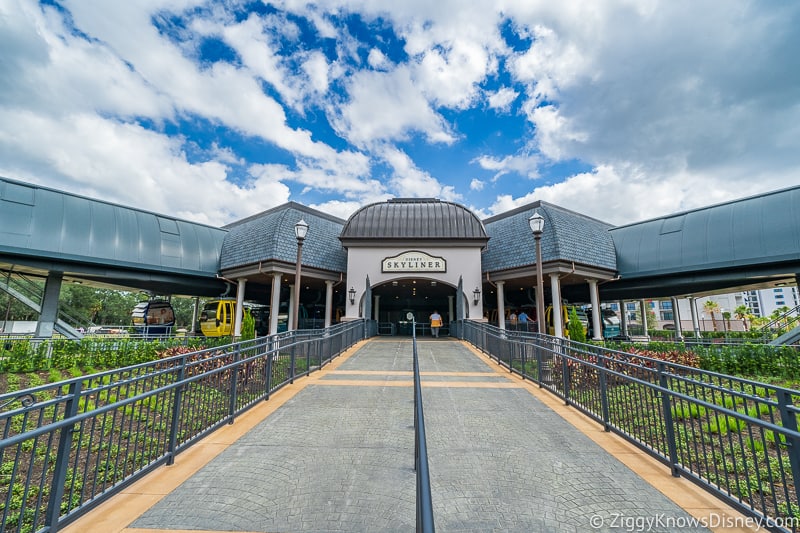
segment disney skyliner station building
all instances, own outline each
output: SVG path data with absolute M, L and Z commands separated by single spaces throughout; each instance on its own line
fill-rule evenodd
M 59 318 L 58 296 L 63 283 L 78 283 L 145 292 L 154 297 L 185 296 L 208 299 L 226 296 L 235 299 L 234 334 L 240 333 L 243 305 L 248 302 L 272 309 L 264 333 L 275 334 L 282 328 L 306 327 L 329 327 L 332 323 L 368 317 L 378 321 L 380 335 L 410 335 L 413 321 L 424 335 L 429 315 L 437 309 L 447 324 L 460 319 L 492 322 L 505 329 L 510 311 L 526 311 L 534 322 L 549 307 L 548 333 L 562 338 L 566 330 L 564 306 L 613 307 L 620 310 L 654 299 L 670 302 L 677 337 L 699 332 L 695 299 L 699 296 L 796 285 L 800 268 L 800 185 L 618 227 L 541 200 L 482 220 L 464 205 L 432 198 L 396 198 L 362 207 L 346 221 L 292 201 L 219 228 L 0 177 L 0 288 L 16 296 L 11 281 L 16 275 L 46 279 L 40 302 L 28 302 L 40 312 L 34 336 L 47 338 L 57 332 L 76 339 L 82 334 Z M 588 323 L 591 339 L 603 338 L 602 313 L 591 313 Z M 689 308 L 691 317 L 680 317 L 680 309 Z M 626 312 L 621 312 L 623 334 L 626 329 Z M 289 323 L 281 325 L 280 316 L 289 317 Z

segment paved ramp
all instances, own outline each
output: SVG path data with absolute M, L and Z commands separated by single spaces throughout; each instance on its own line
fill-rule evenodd
M 73 525 L 76 531 L 85 530 L 143 531 L 332 532 L 412 531 L 416 528 L 411 340 L 376 339 L 365 343 L 323 371 L 299 382 L 300 390 L 190 476 L 161 497 L 156 494 L 162 481 L 145 479 L 105 510 L 113 516 L 102 518 L 102 508 Z M 461 342 L 443 339 L 418 342 L 435 522 L 437 532 L 517 531 L 522 532 L 639 531 L 707 531 L 692 524 L 692 516 L 536 397 L 542 392 L 490 363 Z M 162 468 L 153 474 L 165 480 L 165 472 L 192 461 L 189 451 L 177 457 L 176 466 Z M 671 479 L 667 467 L 653 466 L 667 481 L 694 488 L 688 481 Z M 144 509 L 129 519 L 122 518 L 120 504 Z

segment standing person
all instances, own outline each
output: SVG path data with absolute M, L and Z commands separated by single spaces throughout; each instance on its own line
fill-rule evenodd
M 528 327 L 529 317 L 525 311 L 524 310 L 519 313 L 519 314 L 517 318 L 520 325 L 521 325 L 523 329 L 527 331 Z
M 431 329 L 433 337 L 438 338 L 439 336 L 439 330 L 442 325 L 442 318 L 437 309 L 433 312 L 430 316 Z
M 514 310 L 511 310 L 511 311 L 508 318 L 509 318 L 509 323 L 515 330 L 517 329 L 517 325 L 518 317 Z

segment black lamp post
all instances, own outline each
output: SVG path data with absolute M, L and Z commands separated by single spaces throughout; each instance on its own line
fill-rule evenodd
M 473 301 L 474 305 L 478 305 L 480 301 L 481 293 L 480 288 L 476 287 L 473 292 Z
M 545 221 L 543 216 L 536 210 L 533 215 L 529 218 L 529 226 L 534 236 L 536 245 L 537 287 L 536 295 L 537 315 L 537 320 L 538 332 L 541 334 L 545 333 L 544 298 L 542 265 L 541 244 L 541 237 L 544 230 Z
M 292 325 L 294 330 L 299 329 L 299 308 L 300 304 L 299 299 L 300 294 L 301 274 L 302 246 L 308 230 L 308 224 L 302 219 L 294 225 L 297 242 L 297 252 L 295 276 L 294 299 L 293 321 Z

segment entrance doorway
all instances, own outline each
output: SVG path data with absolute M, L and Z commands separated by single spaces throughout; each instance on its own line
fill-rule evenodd
M 373 287 L 372 292 L 373 297 L 378 296 L 379 308 L 378 319 L 380 335 L 412 335 L 412 321 L 408 320 L 408 313 L 412 313 L 416 324 L 416 333 L 418 337 L 430 336 L 429 316 L 436 310 L 442 315 L 444 324 L 440 331 L 440 335 L 447 336 L 449 332 L 450 308 L 452 306 L 454 321 L 456 305 L 456 288 L 437 280 L 422 278 L 409 278 L 390 281 Z

